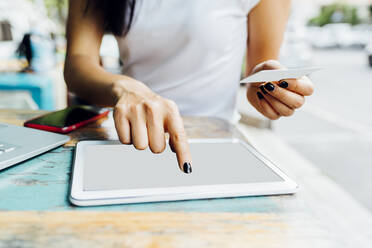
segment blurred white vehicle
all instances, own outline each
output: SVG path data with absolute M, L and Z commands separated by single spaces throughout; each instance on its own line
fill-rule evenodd
M 327 28 L 323 27 L 312 26 L 308 27 L 307 38 L 311 45 L 315 48 L 332 48 L 337 47 L 337 43 L 336 39 L 334 39 Z
M 371 42 L 366 46 L 366 50 L 368 59 L 369 66 L 372 67 L 372 39 Z
M 323 27 L 308 27 L 308 39 L 314 48 L 363 48 L 366 44 L 369 39 L 370 35 L 370 29 L 366 26 L 359 25 L 354 27 L 349 24 L 343 23 L 339 23 L 335 24 L 328 24 Z
M 353 27 L 355 37 L 358 41 L 360 46 L 365 47 L 372 41 L 372 25 L 367 23 L 363 24 L 359 24 Z

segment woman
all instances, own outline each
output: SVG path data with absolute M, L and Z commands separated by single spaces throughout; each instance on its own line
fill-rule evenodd
M 67 31 L 68 43 L 65 70 L 65 78 L 70 91 L 93 103 L 114 106 L 114 120 L 119 139 L 123 144 L 132 144 L 138 149 L 150 148 L 153 153 L 160 153 L 166 148 L 165 132 L 169 132 L 171 149 L 176 153 L 180 168 L 186 173 L 191 173 L 191 157 L 181 115 L 199 115 L 220 117 L 232 122 L 236 122 L 235 102 L 244 54 L 247 46 L 247 72 L 253 73 L 266 69 L 277 69 L 282 67 L 277 59 L 290 9 L 290 0 L 139 0 L 72 0 L 70 4 Z M 282 116 L 289 116 L 304 103 L 304 97 L 312 94 L 313 86 L 309 79 L 305 77 L 297 80 L 253 84 L 248 86 L 247 99 L 257 110 L 270 119 L 275 120 Z M 124 64 L 122 75 L 117 75 L 104 71 L 99 63 L 99 50 L 102 37 L 106 31 L 116 35 L 122 60 Z

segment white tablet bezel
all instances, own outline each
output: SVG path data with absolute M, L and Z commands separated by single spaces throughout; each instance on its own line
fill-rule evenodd
M 287 194 L 294 194 L 298 189 L 298 185 L 270 161 L 245 142 L 239 139 L 189 139 L 189 143 L 241 143 L 255 156 L 284 180 L 279 182 L 259 183 L 235 184 L 207 185 L 165 188 L 155 188 L 119 190 L 87 191 L 83 191 L 83 170 L 84 158 L 83 153 L 84 147 L 88 145 L 115 144 L 120 144 L 120 141 L 81 141 L 77 143 L 75 152 L 71 183 L 70 201 L 74 204 L 80 206 L 102 205 L 132 203 L 182 200 L 215 198 L 266 195 Z

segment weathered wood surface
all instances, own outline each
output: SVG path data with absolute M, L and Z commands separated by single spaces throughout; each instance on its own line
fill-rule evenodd
M 83 208 L 73 207 L 67 202 L 73 146 L 77 139 L 116 139 L 116 134 L 111 120 L 107 119 L 75 131 L 72 135 L 73 141 L 67 145 L 0 172 L 0 247 L 159 247 L 372 247 L 372 218 L 370 213 L 350 196 L 317 169 L 278 139 L 272 132 L 244 126 L 239 126 L 249 142 L 293 177 L 302 188 L 296 195 L 284 196 L 254 197 L 155 203 Z M 190 137 L 240 137 L 239 131 L 220 120 L 206 118 L 185 118 L 185 126 Z M 41 113 L 37 112 L 0 110 L 0 121 L 21 125 L 25 120 Z

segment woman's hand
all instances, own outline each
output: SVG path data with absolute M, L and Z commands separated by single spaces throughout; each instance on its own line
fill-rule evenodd
M 311 96 L 314 90 L 314 87 L 311 81 L 308 77 L 304 77 L 297 79 L 287 79 L 276 82 L 257 83 L 248 85 L 247 94 L 248 101 L 261 113 L 268 118 L 272 120 L 278 119 L 282 116 L 291 116 L 295 110 L 301 107 L 305 101 L 305 96 Z M 252 74 L 262 70 L 281 69 L 284 67 L 277 61 L 273 60 L 269 60 L 259 64 L 252 70 Z
M 149 147 L 153 153 L 162 153 L 166 147 L 166 140 L 165 133 L 168 132 L 170 138 L 169 143 L 171 147 L 172 151 L 176 153 L 180 169 L 186 173 L 191 173 L 191 157 L 188 143 L 182 119 L 180 115 L 176 104 L 172 101 L 161 97 L 153 92 L 145 85 L 137 81 L 120 81 L 112 85 L 112 91 L 117 98 L 117 102 L 114 109 L 114 115 L 115 125 L 120 141 L 124 144 L 133 144 L 136 149 L 143 150 Z

